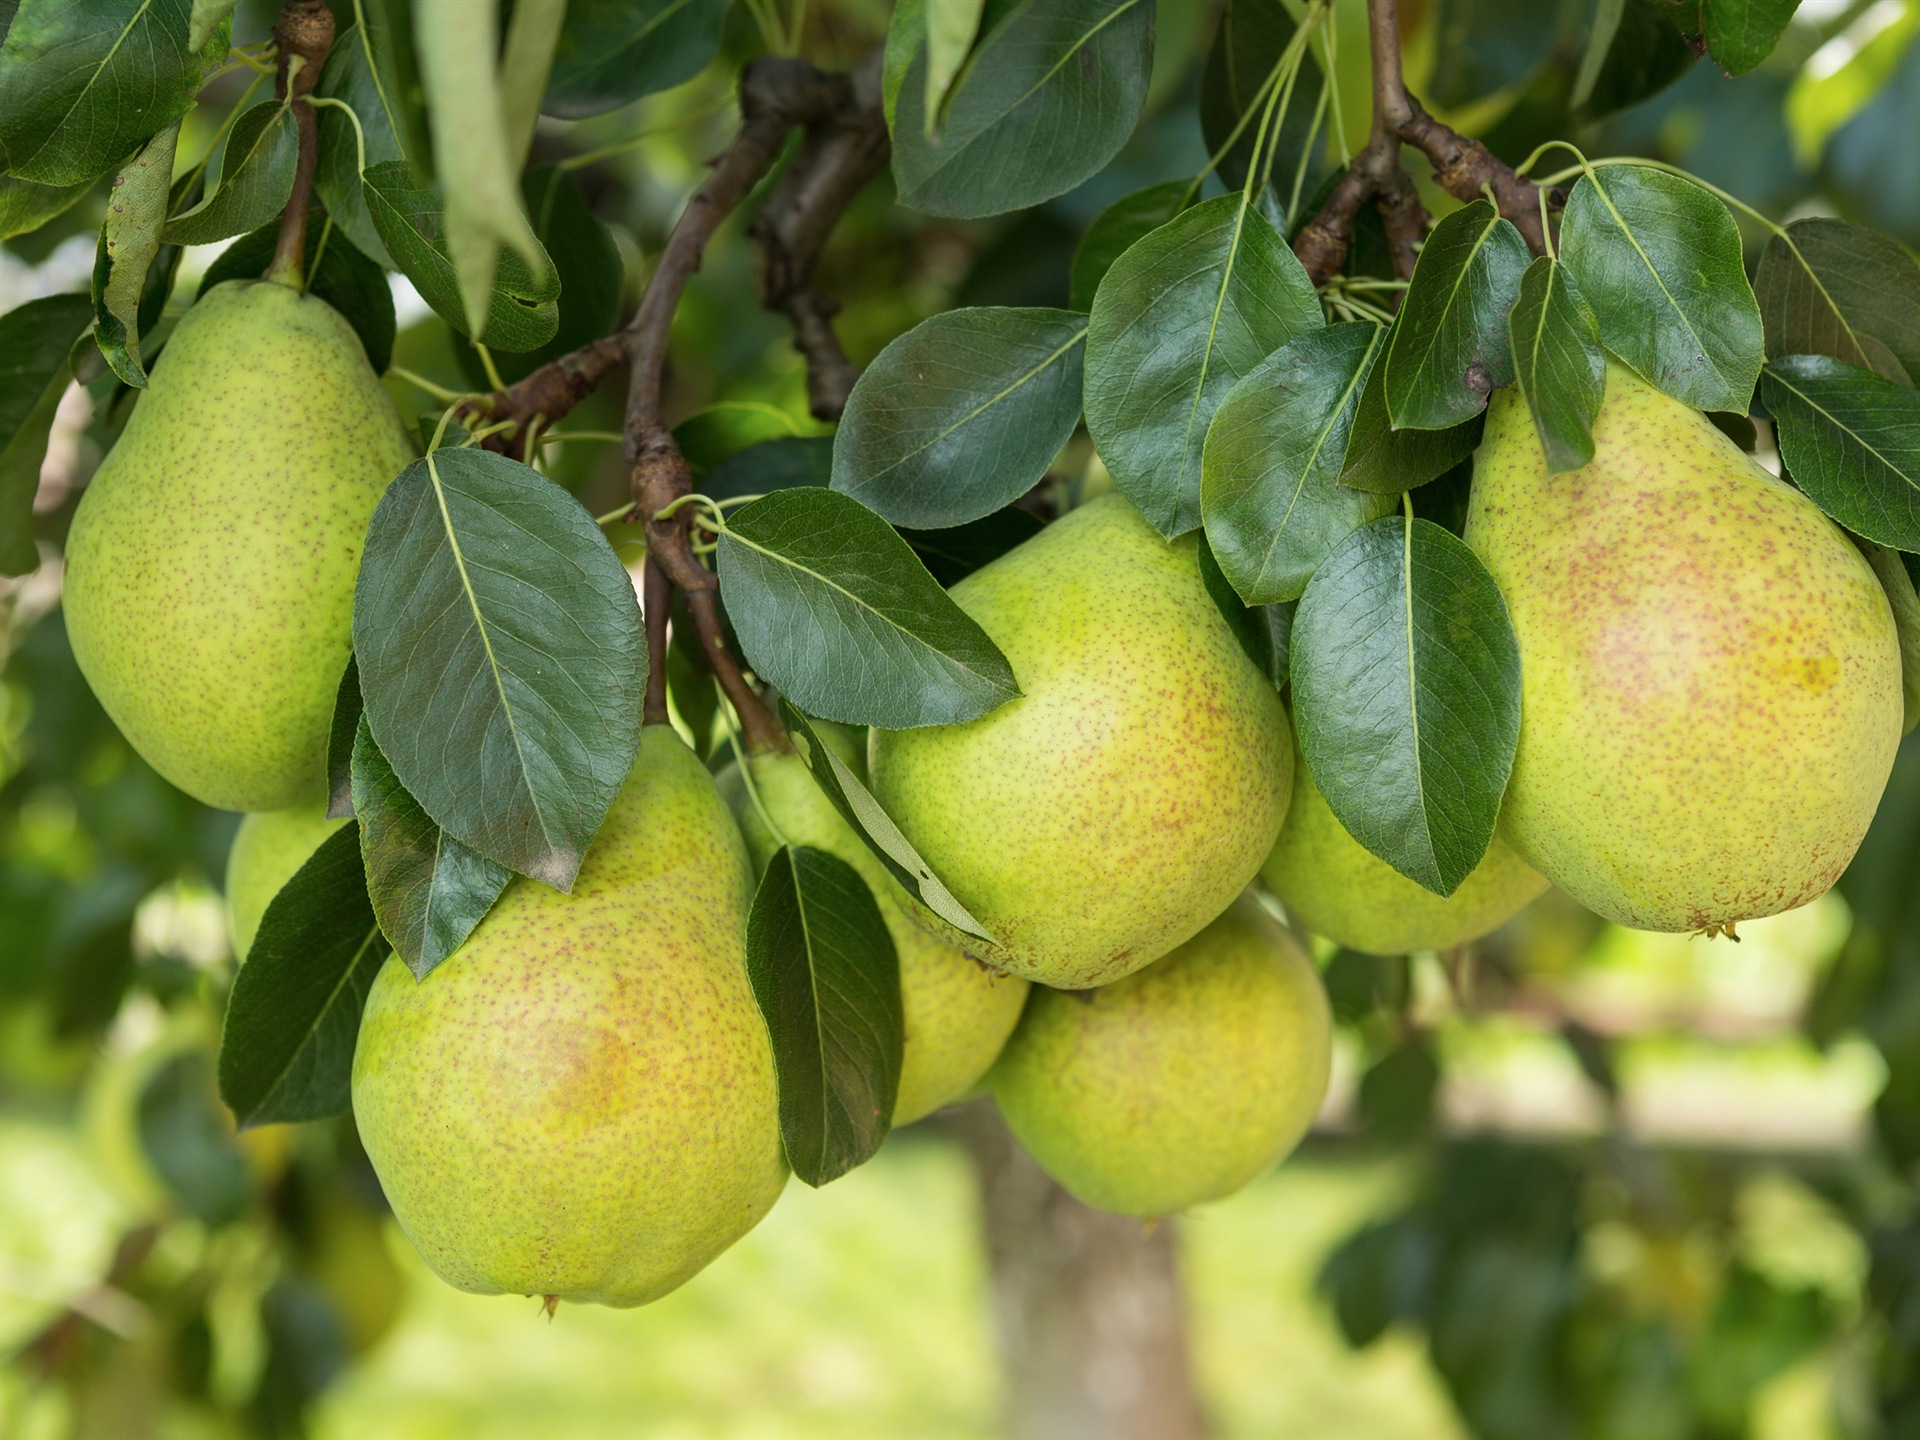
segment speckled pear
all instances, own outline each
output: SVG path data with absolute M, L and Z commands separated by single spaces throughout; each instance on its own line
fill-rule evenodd
M 734 810 L 757 868 L 762 871 L 783 843 L 816 847 L 851 864 L 872 891 L 895 945 L 899 965 L 905 1036 L 903 1064 L 892 1124 L 905 1125 L 965 1096 L 981 1079 L 1001 1051 L 1020 1016 L 1030 986 L 1026 979 L 990 970 L 910 919 L 903 909 L 909 898 L 820 790 L 798 756 L 768 754 L 750 759 L 755 794 L 749 794 L 735 765 L 722 772 L 718 784 Z
M 324 803 L 281 811 L 250 814 L 241 821 L 228 855 L 224 886 L 229 935 L 236 960 L 245 962 L 266 907 L 326 838 L 347 821 L 326 819 Z
M 685 1282 L 756 1224 L 780 1196 L 787 1174 L 779 1133 L 772 1048 L 746 978 L 744 928 L 751 891 L 750 864 L 737 828 L 706 770 L 668 726 L 646 726 L 633 769 L 589 850 L 570 895 L 517 876 L 464 945 L 420 982 L 395 958 L 378 975 L 365 1009 L 351 1079 L 358 1131 L 399 1223 L 428 1264 L 453 1287 L 480 1293 L 532 1294 L 625 1307 L 648 1303 Z
M 1296 743 L 1292 797 L 1280 837 L 1262 869 L 1262 877 L 1301 926 L 1341 946 L 1372 954 L 1393 955 L 1446 949 L 1483 936 L 1498 927 L 1546 889 L 1548 884 L 1496 832 L 1483 859 L 1449 897 L 1438 896 L 1369 852 L 1342 826 L 1318 788 Z
M 1561 889 L 1602 917 L 1657 932 L 1711 932 L 1810 902 L 1830 887 L 1857 849 L 1888 779 L 1902 724 L 1901 659 L 1886 593 L 1858 549 L 1797 490 L 1771 477 L 1701 414 L 1659 393 L 1619 363 L 1609 363 L 1591 463 L 1572 472 L 1549 476 L 1525 406 L 1511 389 L 1494 396 L 1476 466 L 1465 536 L 1497 581 L 1510 609 L 1522 659 L 1522 730 L 1500 823 L 1514 850 Z
M 1167 543 L 1126 499 L 1109 495 L 1070 513 L 1016 549 L 953 586 L 952 597 L 1006 653 L 1024 695 L 978 720 L 955 726 L 870 733 L 870 765 L 875 796 L 942 881 L 1004 948 L 993 958 L 1007 970 L 1052 987 L 1080 988 L 1111 982 L 1157 959 L 1201 929 L 1251 881 L 1278 834 L 1288 799 L 1292 760 L 1285 712 L 1272 686 L 1242 651 L 1202 584 L 1192 535 Z
M 353 589 L 366 528 L 381 494 L 413 456 L 406 432 L 348 323 L 321 300 L 268 281 L 229 281 L 209 289 L 175 328 L 119 440 L 84 493 L 69 537 L 63 602 L 76 659 L 102 704 L 137 751 L 166 779 L 207 804 L 233 810 L 272 811 L 317 801 L 325 791 L 325 743 L 338 684 L 349 654 Z
M 1278 1163 L 1300 1142 L 1318 1110 L 1329 1078 L 1332 1016 L 1319 975 L 1298 943 L 1250 896 L 1242 896 L 1198 935 L 1143 970 L 1108 986 L 1078 994 L 1036 988 L 1019 1027 L 989 1078 L 993 1096 L 1015 1137 L 1060 1184 L 1087 1203 L 1113 1212 L 1150 1217 L 1171 1214 L 1236 1191 Z

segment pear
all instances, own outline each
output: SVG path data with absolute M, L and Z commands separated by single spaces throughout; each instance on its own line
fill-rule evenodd
M 1550 476 L 1524 404 L 1513 390 L 1495 395 L 1476 464 L 1465 537 L 1496 579 L 1510 609 L 1522 660 L 1522 730 L 1501 821 L 1513 849 L 1559 888 L 1607 919 L 1642 929 L 1714 933 L 1809 902 L 1830 888 L 1858 847 L 1890 773 L 1903 712 L 1899 643 L 1888 601 L 1867 560 L 1807 498 L 1763 471 L 1707 419 L 1610 361 L 1590 464 Z
M 1278 842 L 1261 870 L 1264 880 L 1299 923 L 1312 932 L 1350 949 L 1386 956 L 1446 949 L 1480 937 L 1498 927 L 1546 889 L 1547 881 L 1524 862 L 1496 832 L 1483 859 L 1449 897 L 1438 896 L 1369 852 L 1341 825 L 1318 788 L 1296 743 L 1292 797 Z
M 166 779 L 204 803 L 227 809 L 270 812 L 318 800 L 325 790 L 325 747 L 336 691 L 350 652 L 353 590 L 366 528 L 384 488 L 413 458 L 406 432 L 348 323 L 321 300 L 273 282 L 230 281 L 209 289 L 175 328 L 122 434 L 81 499 L 67 545 L 64 602 L 75 658 L 102 704 L 136 750 Z
M 989 1070 L 1019 1019 L 1029 987 L 1027 980 L 992 971 L 910 919 L 904 908 L 909 898 L 816 785 L 802 760 L 791 754 L 765 754 L 749 759 L 753 788 L 749 793 L 736 765 L 723 771 L 718 781 L 738 820 L 757 869 L 762 870 L 784 843 L 813 846 L 851 864 L 872 891 L 897 951 L 905 1026 L 903 1068 L 891 1123 L 903 1126 L 965 1096 Z M 837 746 L 837 733 L 829 731 L 826 742 Z
M 1272 685 L 1245 655 L 1201 582 L 1193 534 L 1169 543 L 1117 494 L 1087 504 L 953 587 L 952 597 L 1006 653 L 1024 694 L 982 718 L 957 726 L 871 732 L 869 754 L 875 796 L 933 871 L 1003 947 L 991 959 L 1011 972 L 1060 989 L 1106 984 L 1150 963 L 1199 931 L 1253 879 L 1278 834 L 1289 795 L 1292 759 L 1285 712 Z
M 1290 1154 L 1311 1124 L 1328 1086 L 1332 1019 L 1320 977 L 1300 945 L 1250 896 L 1242 896 L 1201 933 L 1132 977 L 1079 994 L 1036 988 L 1018 1029 L 988 1080 L 1012 1133 L 1061 1185 L 1090 1205 L 1123 1214 L 1158 1217 L 1231 1194 Z
M 318 804 L 281 811 L 251 814 L 242 819 L 229 852 L 224 885 L 229 934 L 236 961 L 245 962 L 260 921 L 269 903 L 328 837 L 347 821 L 327 819 L 323 805 Z
M 786 1181 L 770 1042 L 748 984 L 743 934 L 752 878 L 741 836 L 705 768 L 669 726 L 646 726 L 634 766 L 589 851 L 570 895 L 517 876 L 464 945 L 418 983 L 398 959 L 388 959 L 367 1000 L 352 1072 L 353 1107 L 362 1140 L 400 1225 L 430 1266 L 453 1287 L 480 1293 L 517 1293 L 627 1307 L 646 1303 L 678 1287 L 749 1230 L 772 1207 Z

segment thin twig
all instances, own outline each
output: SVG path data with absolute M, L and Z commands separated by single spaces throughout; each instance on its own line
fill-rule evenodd
M 324 0 L 285 0 L 273 30 L 279 53 L 276 94 L 290 102 L 297 135 L 297 160 L 292 188 L 283 215 L 268 276 L 299 287 L 304 280 L 306 219 L 317 167 L 317 127 L 315 111 L 305 98 L 313 90 L 334 37 L 335 21 Z

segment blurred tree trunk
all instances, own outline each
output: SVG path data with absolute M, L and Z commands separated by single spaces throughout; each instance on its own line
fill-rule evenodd
M 980 1187 L 1004 1376 L 1008 1440 L 1199 1440 L 1207 1433 L 1192 1376 L 1174 1221 L 1148 1226 L 1138 1219 L 1107 1214 L 1082 1204 L 1053 1182 L 1011 1137 L 990 1101 L 958 1110 L 954 1120 L 973 1158 Z

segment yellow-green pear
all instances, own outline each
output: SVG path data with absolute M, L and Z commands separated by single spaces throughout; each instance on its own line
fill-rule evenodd
M 235 959 L 244 963 L 267 905 L 317 849 L 322 842 L 347 821 L 326 818 L 324 803 L 281 811 L 250 814 L 241 821 L 228 854 L 224 887 L 229 935 Z
M 1299 1143 L 1317 1112 L 1329 1080 L 1331 1013 L 1319 975 L 1300 946 L 1251 896 L 1242 896 L 1201 933 L 1136 974 L 1090 992 L 1035 989 L 1021 1023 L 989 1078 L 994 1098 L 1014 1135 L 1062 1186 L 1096 1208 L 1146 1217 L 1165 1215 L 1232 1193 L 1277 1164 Z
M 1265 881 L 1299 923 L 1314 933 L 1352 950 L 1389 955 L 1448 949 L 1496 929 L 1546 889 L 1548 883 L 1495 834 L 1483 859 L 1449 897 L 1438 896 L 1369 852 L 1342 825 L 1319 790 L 1296 743 L 1293 793 L 1280 837 L 1261 871 Z
M 1005 652 L 1024 695 L 979 719 L 957 726 L 871 732 L 869 753 L 874 795 L 938 877 L 1004 947 L 992 959 L 1013 973 L 1060 989 L 1098 986 L 1137 970 L 1197 933 L 1253 879 L 1278 834 L 1288 799 L 1292 761 L 1286 714 L 1273 687 L 1243 652 L 1202 584 L 1192 534 L 1169 543 L 1123 498 L 1114 494 L 1080 508 L 953 587 L 951 596 Z
M 1804 495 L 1764 471 L 1701 414 L 1661 394 L 1619 363 L 1610 362 L 1589 465 L 1550 476 L 1524 404 L 1511 389 L 1494 396 L 1476 466 L 1465 536 L 1500 585 L 1517 632 L 1522 666 L 1522 728 L 1500 822 L 1515 851 L 1563 891 L 1607 919 L 1648 930 L 1710 932 L 1807 903 L 1829 889 L 1859 845 L 1890 773 L 1903 715 L 1900 650 L 1889 603 L 1867 560 Z
M 724 770 L 718 780 L 738 819 L 757 869 L 762 871 L 783 843 L 816 847 L 852 865 L 872 891 L 897 951 L 906 1045 L 892 1124 L 905 1125 L 965 1096 L 991 1067 L 1020 1017 L 1030 984 L 1024 979 L 988 969 L 906 916 L 907 895 L 822 793 L 798 755 L 768 754 L 751 757 L 752 792 L 743 784 L 737 765 Z
M 469 1292 L 530 1294 L 625 1307 L 647 1303 L 682 1284 L 753 1227 L 773 1205 L 785 1183 L 771 1044 L 748 984 L 743 937 L 752 877 L 741 835 L 705 768 L 668 725 L 645 726 L 635 764 L 587 854 L 570 895 L 517 876 L 462 947 L 420 981 L 390 958 L 368 996 L 352 1071 L 353 1108 L 363 1142 L 399 1223 L 426 1261 L 447 1283 Z
M 138 752 L 167 780 L 207 804 L 231 810 L 273 811 L 319 800 L 325 789 L 325 748 L 336 691 L 350 652 L 353 591 L 367 525 L 382 492 L 413 457 L 407 434 L 348 323 L 321 300 L 270 281 L 229 281 L 209 289 L 175 328 L 118 442 L 82 496 L 67 545 L 64 603 L 75 658 L 105 709 Z

